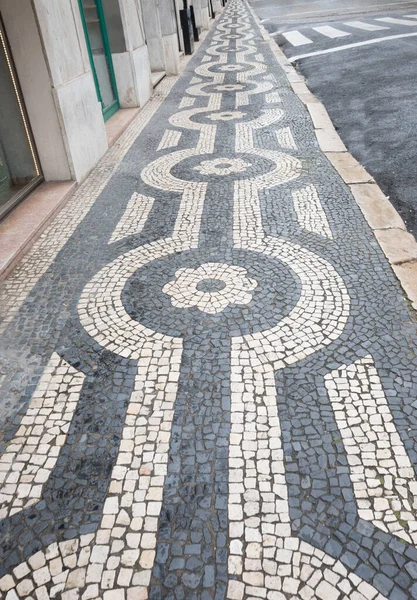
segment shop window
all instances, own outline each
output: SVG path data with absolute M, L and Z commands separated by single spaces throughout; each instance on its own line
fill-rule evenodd
M 20 88 L 5 30 L 0 16 L 0 165 L 0 218 L 4 217 L 21 200 L 43 179 Z

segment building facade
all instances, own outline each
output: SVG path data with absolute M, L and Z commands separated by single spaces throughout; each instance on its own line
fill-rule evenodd
M 83 181 L 108 148 L 105 123 L 119 110 L 144 106 L 152 94 L 154 85 L 166 74 L 178 74 L 182 44 L 179 16 L 182 0 L 12 0 L 0 0 L 0 219 L 41 181 Z M 220 0 L 193 0 L 197 24 L 202 29 L 208 29 L 211 10 L 220 10 Z

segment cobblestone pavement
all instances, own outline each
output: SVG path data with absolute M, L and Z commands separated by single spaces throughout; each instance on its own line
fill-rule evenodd
M 295 96 L 243 0 L 230 0 L 225 12 L 167 98 L 125 154 L 114 173 L 105 166 L 62 213 L 4 285 L 6 313 L 1 350 L 3 368 L 0 515 L 0 597 L 33 599 L 178 600 L 307 599 L 396 600 L 417 598 L 416 442 L 417 336 L 415 319 L 391 270 L 348 189 L 319 150 L 307 112 Z

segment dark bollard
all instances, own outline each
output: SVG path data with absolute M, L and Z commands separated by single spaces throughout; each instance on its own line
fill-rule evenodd
M 184 53 L 187 55 L 191 55 L 194 51 L 194 41 L 193 28 L 191 18 L 191 10 L 187 6 L 187 0 L 184 0 L 184 9 L 180 9 L 180 20 L 183 34 L 184 48 Z
M 199 34 L 198 29 L 196 23 L 194 9 L 193 5 L 190 5 L 191 21 L 193 32 L 194 41 L 199 41 Z

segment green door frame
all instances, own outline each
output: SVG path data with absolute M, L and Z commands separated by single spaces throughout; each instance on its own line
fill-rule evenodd
M 84 9 L 82 4 L 82 0 L 78 0 L 79 6 L 86 42 L 97 95 L 98 99 L 102 106 L 102 111 L 104 120 L 107 121 L 120 107 L 116 82 L 108 36 L 105 20 L 104 9 L 103 11 L 102 0 L 91 0 L 96 6 L 100 29 L 103 40 L 103 44 L 109 70 L 110 81 L 115 97 L 114 101 L 109 106 L 104 107 L 101 95 L 91 47 Z

